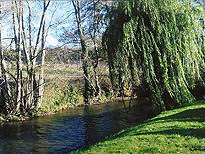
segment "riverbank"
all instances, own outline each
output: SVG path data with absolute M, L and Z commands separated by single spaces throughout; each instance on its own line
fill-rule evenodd
M 71 109 L 84 106 L 86 105 L 82 102 L 81 102 L 74 104 L 70 105 L 72 104 L 66 103 L 65 102 L 59 105 L 53 105 L 49 108 L 46 108 L 45 110 L 45 106 L 42 107 L 37 110 L 32 110 L 29 114 L 21 115 L 23 114 L 15 115 L 6 116 L 2 114 L 2 116 L 0 113 L 0 122 L 9 122 L 30 120 L 36 118 L 40 117 L 45 116 L 53 115 L 60 111 L 68 109 L 73 110 Z M 95 105 L 106 104 L 112 102 L 114 102 L 119 101 L 117 102 L 126 101 L 132 101 L 137 99 L 137 97 L 115 97 L 117 98 L 107 99 L 106 98 L 102 101 L 93 102 L 93 103 L 89 105 Z M 49 105 L 51 104 L 46 104 Z
M 84 88 L 84 84 L 83 73 L 81 69 L 79 71 L 77 68 L 73 68 L 66 66 L 62 65 L 62 66 L 55 65 L 53 66 L 45 67 L 45 86 L 43 100 L 40 108 L 30 110 L 29 112 L 23 113 L 20 111 L 15 115 L 9 115 L 5 116 L 5 115 L 0 113 L 0 122 L 21 121 L 29 120 L 34 118 L 43 116 L 52 115 L 56 113 L 65 109 L 71 109 L 79 106 L 83 106 L 84 104 L 83 94 Z M 106 103 L 110 101 L 114 101 L 115 99 L 119 99 L 113 96 L 108 92 L 102 90 L 101 94 L 98 99 L 94 100 L 94 101 L 91 105 L 95 104 L 99 104 Z M 99 71 L 98 71 L 100 76 L 99 77 L 100 85 L 106 87 L 111 87 L 108 76 L 102 74 L 107 74 L 107 68 L 104 68 Z
M 124 154 L 131 153 L 140 154 L 151 153 L 153 154 L 158 153 L 162 153 L 166 154 L 170 153 L 174 154 L 179 153 L 189 153 L 202 154 L 205 150 L 205 100 L 199 101 L 194 104 L 176 109 L 168 111 L 162 113 L 156 117 L 149 120 L 141 125 L 139 125 L 123 131 L 113 136 L 108 138 L 104 141 L 96 144 L 92 146 L 86 150 L 82 150 L 72 153 L 75 154 L 103 154 L 120 153 Z

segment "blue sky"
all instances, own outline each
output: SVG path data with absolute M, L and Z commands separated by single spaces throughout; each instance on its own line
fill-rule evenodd
M 70 0 L 68 1 L 51 1 L 50 5 L 48 9 L 48 10 L 46 19 L 47 25 L 47 27 L 50 22 L 52 26 L 53 25 L 49 30 L 47 37 L 47 46 L 58 46 L 62 44 L 59 42 L 58 41 L 58 35 L 59 37 L 62 32 L 62 29 L 63 27 L 67 29 L 69 29 L 69 27 L 73 25 L 74 17 L 72 13 L 72 15 L 68 17 L 69 14 L 73 11 L 74 11 L 73 8 L 71 1 Z M 5 38 L 10 38 L 13 37 L 12 21 L 12 17 L 11 14 L 10 14 L 3 19 L 3 22 L 1 22 L 2 26 L 2 35 L 3 41 L 7 44 L 11 43 L 10 42 L 10 40 Z M 29 1 L 30 6 L 34 8 L 33 11 L 33 18 L 32 23 L 33 27 L 37 28 L 39 27 L 40 19 L 42 14 L 42 10 L 41 5 L 42 7 L 42 1 L 40 2 Z M 5 1 L 3 2 L 4 4 L 2 5 L 11 5 L 11 1 Z M 25 7 L 25 14 L 29 13 L 27 7 Z M 53 16 L 52 21 L 51 22 L 51 17 Z M 24 0 L 25 5 L 26 5 L 26 2 Z M 11 11 L 11 8 L 8 8 L 8 10 L 10 9 Z M 54 15 L 53 14 L 53 12 L 55 12 Z M 36 35 L 35 33 L 34 37 Z M 26 19 L 26 14 L 25 17 Z
M 70 15 L 72 11 L 73 12 L 74 10 L 71 2 L 70 0 L 68 1 L 53 1 L 48 11 L 48 18 L 51 18 L 51 16 L 54 10 L 56 9 L 56 10 L 53 21 L 57 24 L 51 28 L 47 39 L 48 43 L 48 44 L 59 45 L 57 44 L 61 45 L 60 41 L 59 43 L 58 40 L 58 36 L 63 32 L 62 29 L 63 28 L 69 29 L 73 24 L 74 20 L 74 14 Z

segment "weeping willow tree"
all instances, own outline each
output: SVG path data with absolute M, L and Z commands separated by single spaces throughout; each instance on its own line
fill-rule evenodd
M 114 89 L 122 88 L 125 84 L 129 87 L 137 87 L 144 82 L 148 87 L 153 105 L 158 106 L 161 110 L 166 110 L 167 104 L 166 99 L 171 98 L 172 102 L 179 104 L 192 102 L 195 98 L 191 93 L 190 89 L 194 88 L 196 84 L 204 85 L 203 79 L 205 67 L 205 53 L 203 24 L 204 20 L 203 7 L 190 0 L 129 0 L 119 2 L 118 9 L 114 12 L 109 26 L 104 35 L 103 42 L 108 55 L 108 60 L 110 72 L 110 78 Z

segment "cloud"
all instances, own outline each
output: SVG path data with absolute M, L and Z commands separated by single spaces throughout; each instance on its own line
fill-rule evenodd
M 9 27 L 7 26 L 2 26 L 2 38 L 7 38 L 8 37 L 8 33 Z
M 63 24 L 62 27 L 69 27 L 70 25 L 70 23 L 65 23 L 67 24 Z
M 47 46 L 58 46 L 59 43 L 57 39 L 55 39 L 52 35 L 48 35 L 46 39 Z

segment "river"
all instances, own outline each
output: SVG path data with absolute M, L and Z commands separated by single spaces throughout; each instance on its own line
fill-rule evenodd
M 120 102 L 113 102 L 106 104 L 97 105 L 93 105 L 88 107 L 79 107 L 72 109 L 61 111 L 54 115 L 41 117 L 32 120 L 21 122 L 12 122 L 8 123 L 0 124 L 0 154 L 16 154 L 29 153 L 36 154 L 34 153 L 43 154 L 57 154 L 68 153 L 76 150 L 85 148 L 91 145 L 103 140 L 107 137 L 116 133 L 120 132 L 122 130 L 143 122 L 154 115 L 149 115 L 150 111 L 146 109 L 147 107 L 147 103 L 142 103 L 143 99 L 139 100 L 136 100 L 131 103 L 119 101 Z

